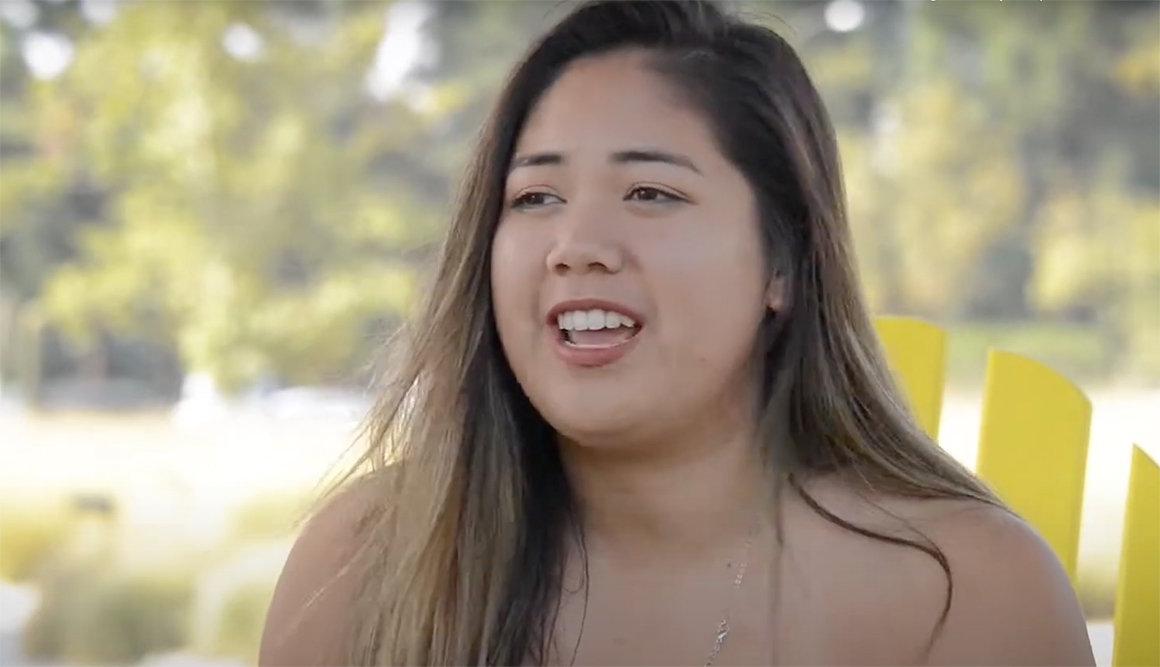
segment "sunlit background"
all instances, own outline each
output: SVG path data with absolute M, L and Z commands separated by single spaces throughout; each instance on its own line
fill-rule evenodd
M 472 2 L 0 0 L 0 664 L 253 664 L 269 594 L 294 536 L 292 521 L 351 439 L 369 401 L 381 342 L 408 310 L 441 234 L 469 148 L 505 74 L 531 39 L 568 10 L 557 2 Z M 1094 412 L 1081 540 L 1079 589 L 1100 662 L 1106 665 L 1130 443 L 1160 454 L 1160 26 L 1160 4 L 1152 2 L 831 2 L 746 3 L 746 12 L 784 34 L 806 60 L 837 127 L 862 275 L 876 314 L 917 314 L 951 331 L 949 387 L 940 440 L 973 468 L 986 349 L 992 346 L 1027 354 L 1066 374 L 1092 398 Z

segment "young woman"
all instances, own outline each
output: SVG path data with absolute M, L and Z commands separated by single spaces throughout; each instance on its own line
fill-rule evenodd
M 510 77 L 473 159 L 426 306 L 408 328 L 391 383 L 374 415 L 356 479 L 324 503 L 298 539 L 277 587 L 263 640 L 261 664 L 1004 664 L 1094 664 L 1081 611 L 1064 571 L 1042 538 L 916 426 L 889 374 L 859 290 L 834 134 L 818 94 L 790 46 L 768 29 L 732 18 L 708 2 L 647 2 L 583 4 L 536 44 Z

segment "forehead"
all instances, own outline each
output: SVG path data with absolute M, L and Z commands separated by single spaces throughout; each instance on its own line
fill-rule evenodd
M 643 145 L 672 150 L 700 159 L 698 164 L 724 160 L 716 146 L 710 126 L 700 113 L 691 107 L 662 76 L 648 69 L 644 52 L 630 51 L 586 57 L 578 60 L 568 66 L 532 109 L 517 141 L 516 153 L 549 150 L 576 154 L 598 156 L 633 145 Z

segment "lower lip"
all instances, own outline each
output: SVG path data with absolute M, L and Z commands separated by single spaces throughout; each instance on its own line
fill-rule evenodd
M 575 366 L 589 368 L 605 366 L 615 362 L 627 354 L 633 348 L 643 332 L 643 328 L 639 330 L 630 338 L 615 345 L 604 347 L 575 347 L 565 341 L 559 329 L 551 327 L 546 327 L 548 334 L 553 339 L 555 352 L 565 363 Z

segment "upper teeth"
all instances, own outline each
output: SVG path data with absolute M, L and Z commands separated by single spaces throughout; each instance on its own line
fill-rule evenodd
M 627 316 L 616 312 L 597 309 L 568 311 L 557 316 L 558 327 L 561 329 L 579 331 L 617 328 L 621 326 L 635 327 L 636 323 Z

